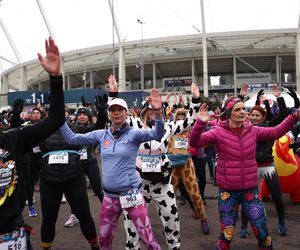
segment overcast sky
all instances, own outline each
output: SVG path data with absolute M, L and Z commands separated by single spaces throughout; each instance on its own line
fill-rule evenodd
M 143 29 L 143 39 L 149 38 L 179 35 L 195 34 L 202 30 L 200 0 L 113 0 L 115 12 L 119 26 L 121 38 L 128 41 L 141 39 L 141 25 L 136 21 L 139 19 L 144 22 Z M 112 43 L 112 23 L 108 0 L 40 0 L 45 10 L 61 52 L 94 46 Z M 299 22 L 300 0 L 204 0 L 205 12 L 206 32 L 212 32 L 246 30 L 267 29 L 297 28 Z M 44 55 L 44 40 L 49 34 L 40 13 L 36 0 L 1 0 L 0 17 L 15 44 L 23 62 L 36 58 L 36 53 L 41 51 Z M 4 61 L 1 56 L 17 63 L 17 59 L 2 29 L 0 29 L 0 73 L 13 65 Z

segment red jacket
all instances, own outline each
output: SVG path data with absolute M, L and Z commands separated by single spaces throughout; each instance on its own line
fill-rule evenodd
M 229 126 L 229 121 L 227 120 L 219 122 L 214 129 L 204 132 L 203 131 L 206 125 L 207 124 L 198 119 L 197 120 L 191 131 L 189 139 L 189 145 L 192 147 L 202 147 L 206 145 L 214 144 L 216 152 L 218 156 L 217 167 L 217 183 L 221 189 L 234 190 L 239 190 L 257 187 L 258 183 L 256 155 L 256 140 L 274 140 L 281 137 L 291 129 L 297 120 L 297 118 L 293 115 L 289 115 L 282 123 L 275 127 L 264 127 L 254 126 L 247 122 L 242 123 L 242 131 L 240 135 L 232 130 Z

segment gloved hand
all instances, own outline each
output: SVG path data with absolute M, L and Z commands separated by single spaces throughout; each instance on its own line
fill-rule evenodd
M 23 103 L 24 103 L 23 99 L 21 99 L 19 98 L 15 100 L 13 104 L 13 107 L 12 112 L 14 116 L 20 116 L 20 115 L 23 110 Z
M 261 96 L 265 95 L 264 94 L 264 90 L 262 89 L 258 92 L 257 97 L 258 101 L 259 100 Z
M 86 104 L 84 96 L 81 96 L 82 105 L 84 108 Z
M 108 102 L 105 102 L 105 98 L 99 95 L 95 97 L 95 105 L 97 109 L 98 112 L 103 110 L 106 109 L 106 103 Z
M 295 91 L 291 89 L 287 89 L 290 90 L 286 93 L 289 95 L 293 98 L 295 103 L 294 107 L 297 108 L 299 108 L 300 104 L 300 102 L 298 97 Z

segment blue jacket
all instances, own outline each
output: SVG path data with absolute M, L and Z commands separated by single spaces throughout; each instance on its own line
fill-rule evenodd
M 65 124 L 59 129 L 69 144 L 83 145 L 89 144 L 94 145 L 99 144 L 101 149 L 102 170 L 103 186 L 105 189 L 111 192 L 116 193 L 138 187 L 141 183 L 140 178 L 137 174 L 135 168 L 135 163 L 137 155 L 137 152 L 141 143 L 153 140 L 160 140 L 164 134 L 164 120 L 156 120 L 154 129 L 131 129 L 116 140 L 109 129 L 97 130 L 84 134 L 74 134 L 69 128 L 67 124 Z M 116 196 L 111 193 L 105 193 L 109 196 Z

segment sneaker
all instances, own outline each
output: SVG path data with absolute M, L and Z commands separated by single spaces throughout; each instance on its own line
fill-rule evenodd
M 28 215 L 29 213 L 29 217 L 36 217 L 37 216 L 37 212 L 35 208 L 32 206 L 30 206 L 29 208 Z
M 247 225 L 243 225 L 242 224 L 241 229 L 239 233 L 239 236 L 242 238 L 248 238 L 249 234 L 248 235 Z
M 206 219 L 202 221 L 201 220 L 202 233 L 206 235 L 210 233 L 210 230 L 209 229 L 207 220 Z
M 79 223 L 79 222 L 75 215 L 73 214 L 72 213 L 67 221 L 66 220 L 65 227 L 72 227 Z
M 286 236 L 288 232 L 287 228 L 284 221 L 280 221 L 279 223 L 279 227 L 278 231 L 279 235 L 284 236 Z

